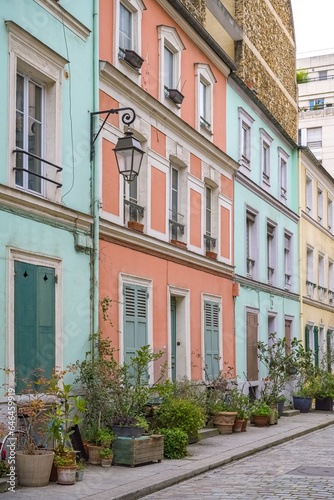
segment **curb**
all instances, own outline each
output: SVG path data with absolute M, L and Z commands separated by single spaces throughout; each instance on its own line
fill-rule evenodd
M 232 462 L 252 455 L 256 453 L 284 443 L 322 429 L 334 424 L 334 420 L 330 420 L 332 421 L 319 424 L 317 426 L 300 431 L 295 434 L 281 438 L 275 439 L 271 442 L 257 447 L 252 448 L 244 452 L 232 456 L 223 460 L 221 460 L 206 466 L 199 467 L 192 471 L 184 472 L 165 480 L 163 480 L 158 483 L 142 488 L 138 490 L 119 495 L 114 497 L 109 497 L 113 500 L 136 500 L 181 482 L 192 478 L 204 473 Z

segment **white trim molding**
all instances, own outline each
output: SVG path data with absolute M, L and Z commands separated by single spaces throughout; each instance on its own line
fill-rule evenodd
M 196 115 L 195 122 L 195 128 L 211 141 L 213 138 L 213 114 L 214 110 L 213 103 L 213 86 L 217 81 L 209 65 L 205 64 L 195 63 L 195 111 Z M 206 111 L 206 116 L 201 118 L 201 94 L 200 87 L 202 83 L 204 85 L 206 90 L 204 107 Z M 208 123 L 204 123 L 204 118 L 205 120 Z
M 167 285 L 167 314 L 168 322 L 167 320 L 168 332 L 168 374 L 170 379 L 172 377 L 171 368 L 171 352 L 172 348 L 171 337 L 171 316 L 170 312 L 171 308 L 171 296 L 175 297 L 177 301 L 176 322 L 176 331 L 182 333 L 184 337 L 180 340 L 182 352 L 184 360 L 184 371 L 178 372 L 177 365 L 176 366 L 176 379 L 180 380 L 185 377 L 191 380 L 191 347 L 190 324 L 190 290 L 188 289 L 176 287 L 171 285 Z M 177 362 L 177 355 L 176 357 L 176 364 Z M 184 343 L 183 347 L 182 339 Z

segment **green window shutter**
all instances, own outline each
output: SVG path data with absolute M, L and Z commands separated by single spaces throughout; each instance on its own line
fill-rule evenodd
M 327 354 L 327 371 L 331 373 L 332 364 L 331 361 L 332 351 L 331 344 L 332 332 L 331 330 L 327 330 L 327 350 L 326 348 Z
M 125 284 L 124 287 L 124 338 L 124 360 L 126 363 L 130 362 L 131 357 L 135 356 L 137 350 L 142 347 L 148 344 L 147 337 L 147 288 L 134 285 Z
M 210 380 L 218 376 L 219 372 L 219 355 L 220 357 L 219 348 L 219 307 L 218 303 L 205 301 L 204 306 L 204 334 L 205 354 L 206 376 Z
M 314 334 L 314 353 L 315 367 L 319 367 L 319 338 L 318 327 L 316 326 L 315 325 L 313 330 Z
M 306 325 L 305 328 L 305 350 L 308 351 L 310 350 L 309 333 L 309 325 Z
M 17 385 L 16 389 L 19 393 L 23 389 L 22 378 L 30 378 L 36 370 L 41 370 L 41 376 L 50 377 L 55 366 L 55 269 L 14 261 L 15 278 L 14 285 L 14 355 Z

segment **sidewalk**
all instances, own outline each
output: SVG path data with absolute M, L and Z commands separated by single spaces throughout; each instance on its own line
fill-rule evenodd
M 87 466 L 84 481 L 68 487 L 50 483 L 48 487 L 34 488 L 17 488 L 16 493 L 5 493 L 3 499 L 7 500 L 20 498 L 28 500 L 35 500 L 47 498 L 53 500 L 91 499 L 98 500 L 134 500 L 141 497 L 230 462 L 319 429 L 334 424 L 334 413 L 320 412 L 312 412 L 290 417 L 280 417 L 278 425 L 262 428 L 257 428 L 248 425 L 247 432 L 228 435 L 220 435 L 204 439 L 195 444 L 188 447 L 189 456 L 181 460 L 164 460 L 163 462 L 132 468 L 124 466 L 112 466 L 109 470 L 96 466 Z

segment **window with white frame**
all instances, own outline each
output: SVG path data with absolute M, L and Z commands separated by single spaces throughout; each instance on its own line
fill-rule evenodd
M 333 232 L 333 201 L 328 195 L 327 200 L 327 221 L 328 229 L 332 234 Z
M 261 163 L 262 179 L 265 184 L 270 185 L 270 147 L 273 140 L 269 135 L 264 129 L 260 129 L 260 141 L 261 159 Z
M 10 170 L 9 177 L 11 185 L 31 193 L 43 196 L 54 201 L 60 201 L 61 195 L 61 164 L 62 156 L 61 143 L 62 81 L 64 67 L 67 61 L 18 26 L 10 21 L 6 23 L 9 41 L 9 147 L 13 153 L 10 158 L 9 166 Z
M 323 225 L 324 225 L 324 192 L 322 187 L 318 185 L 318 191 L 317 189 L 318 199 L 318 222 Z
M 185 181 L 186 173 L 186 167 L 181 167 L 175 163 L 172 162 L 170 172 L 170 205 L 169 216 L 170 236 L 170 240 L 185 241 L 186 237 L 185 230 L 185 218 L 186 200 L 185 195 L 186 179 Z
M 287 203 L 288 193 L 288 162 L 289 156 L 283 149 L 279 147 L 278 150 L 278 164 L 279 168 L 280 186 L 280 198 L 283 203 Z
M 129 222 L 140 222 L 144 216 L 144 207 L 139 205 L 139 178 L 135 177 L 130 183 L 124 181 L 124 195 L 123 199 L 124 207 L 124 222 L 127 222 L 129 227 L 130 226 Z
M 184 96 L 181 93 L 181 55 L 185 47 L 176 29 L 168 26 L 159 25 L 158 28 L 159 52 L 159 100 L 170 109 L 179 114 L 181 104 Z
M 258 254 L 257 247 L 257 228 L 256 226 L 257 214 L 249 209 L 247 209 L 246 214 L 246 269 L 247 277 L 255 279 L 256 275 L 256 271 L 257 267 L 256 258 Z
M 206 251 L 208 252 L 213 251 L 216 244 L 216 240 L 213 236 L 212 231 L 212 190 L 210 186 L 206 186 L 205 189 L 205 237 Z
M 306 212 L 311 215 L 312 215 L 313 209 L 313 180 L 310 176 L 306 175 Z
M 205 64 L 195 64 L 195 77 L 196 93 L 195 97 L 196 105 L 196 129 L 201 132 L 209 138 L 213 135 L 213 87 L 216 82 L 216 79 L 209 65 Z
M 311 297 L 312 299 L 313 295 L 315 286 L 316 286 L 314 282 L 314 248 L 308 245 L 307 248 L 307 278 L 306 282 L 307 288 L 307 296 Z
M 324 302 L 325 300 L 326 293 L 327 289 L 325 286 L 325 258 L 323 254 L 319 253 L 318 256 L 318 297 L 321 302 Z
M 292 234 L 286 231 L 284 233 L 284 262 L 285 284 L 285 289 L 287 290 L 291 290 L 292 284 Z
M 308 128 L 307 131 L 307 145 L 311 150 L 314 155 L 318 160 L 322 160 L 322 129 L 321 127 L 318 127 L 314 128 Z
M 334 263 L 333 261 L 329 259 L 328 266 L 328 298 L 329 304 L 333 305 L 334 303 Z
M 251 128 L 254 120 L 243 108 L 239 108 L 239 162 L 242 167 L 245 167 L 250 170 L 251 168 Z
M 116 0 L 113 2 L 114 8 L 114 25 L 113 36 L 113 64 L 130 78 L 138 83 L 140 80 L 140 71 L 143 61 L 141 54 L 141 31 L 142 11 L 146 9 L 142 0 Z
M 274 285 L 276 280 L 276 250 L 275 246 L 276 240 L 276 227 L 272 222 L 267 222 L 267 280 L 269 285 Z

